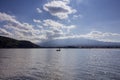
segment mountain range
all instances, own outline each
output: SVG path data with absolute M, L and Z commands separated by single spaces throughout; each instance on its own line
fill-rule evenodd
M 106 42 L 94 40 L 82 38 L 78 38 L 76 39 L 77 38 L 67 39 L 56 39 L 47 41 L 40 43 L 35 44 L 29 41 L 23 40 L 19 40 L 13 39 L 8 37 L 0 36 L 0 48 L 120 48 L 120 43 L 114 42 Z
M 29 41 L 21 40 L 16 40 L 8 37 L 0 36 L 0 48 L 39 48 L 41 47 Z
M 94 40 L 82 38 L 79 38 L 75 39 L 77 38 L 74 38 L 70 39 L 61 39 L 51 40 L 41 43 L 39 43 L 40 46 L 45 47 L 57 47 L 72 48 L 120 48 L 120 43 L 114 42 L 105 42 Z

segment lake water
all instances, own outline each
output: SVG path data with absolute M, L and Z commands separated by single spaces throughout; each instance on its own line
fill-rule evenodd
M 56 49 L 0 49 L 0 80 L 120 80 L 120 50 L 118 49 L 63 49 L 59 52 L 56 51 Z

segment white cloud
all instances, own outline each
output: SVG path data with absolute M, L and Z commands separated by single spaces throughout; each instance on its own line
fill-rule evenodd
M 113 42 L 115 42 L 113 41 L 118 42 L 120 41 L 120 34 L 116 33 L 104 32 L 97 31 L 93 31 L 89 33 L 84 36 L 87 37 L 91 39 L 95 39 L 101 41 L 105 41 L 110 42 L 108 41 Z
M 33 22 L 37 23 L 41 23 L 41 20 L 33 19 Z
M 47 38 L 52 39 L 50 38 L 51 36 L 53 40 L 54 38 L 61 37 L 67 35 L 72 31 L 70 30 L 74 28 L 77 26 L 73 25 L 67 26 L 63 24 L 53 20 L 49 19 L 45 20 L 43 20 L 43 23 L 42 21 L 44 28 L 44 30 L 46 29 L 50 31 L 52 33 L 47 35 L 48 36 L 50 36 Z M 45 32 L 46 31 L 44 31 L 44 32 Z
M 60 28 L 64 27 L 63 24 L 60 23 L 50 19 L 46 19 L 48 20 L 43 20 L 44 24 L 44 26 L 47 26 L 56 28 Z
M 20 22 L 16 21 L 15 16 L 12 16 L 5 13 L 1 13 L 0 11 L 0 22 L 5 21 L 13 22 L 15 23 L 19 23 Z
M 0 28 L 0 34 L 4 36 L 9 35 L 13 35 L 11 33 L 2 28 Z
M 36 8 L 36 9 L 38 13 L 42 13 L 42 10 L 40 8 Z
M 35 29 L 33 25 L 31 25 L 28 23 L 22 23 L 17 20 L 16 20 L 15 16 L 12 16 L 5 13 L 1 13 L 0 11 L 0 22 L 4 22 L 2 21 L 6 22 L 0 29 L 0 35 L 7 36 L 9 36 L 16 39 L 23 40 L 29 40 L 34 42 L 38 40 L 35 40 L 39 38 L 39 37 L 42 39 L 39 39 L 39 41 L 46 38 L 43 36 L 45 35 L 39 35 L 41 34 L 40 30 Z
M 67 26 L 63 24 L 53 20 L 49 19 L 45 20 L 42 21 L 44 22 L 43 25 L 51 28 L 51 29 L 58 30 L 65 30 L 69 31 L 77 26 L 73 25 L 71 25 Z
M 76 26 L 74 25 L 69 25 L 71 26 L 67 27 L 66 26 L 68 34 L 72 31 L 71 30 L 76 28 Z
M 43 20 L 39 20 L 33 19 L 34 23 L 35 21 L 37 26 L 32 25 L 28 23 L 23 23 L 17 20 L 15 17 L 5 13 L 1 13 L 0 11 L 0 22 L 5 22 L 0 28 L 0 35 L 7 36 L 9 36 L 16 39 L 23 40 L 29 40 L 34 42 L 38 42 L 52 39 L 58 39 L 63 38 L 61 39 L 70 38 L 84 38 L 97 40 L 102 41 L 116 42 L 120 42 L 120 34 L 116 33 L 105 32 L 97 31 L 92 31 L 86 34 L 81 34 L 79 35 L 73 34 L 72 35 L 71 30 L 77 27 L 74 25 L 65 25 L 56 21 L 49 19 Z
M 83 18 L 83 15 L 79 14 L 80 15 L 73 15 L 73 19 L 79 18 Z
M 92 38 L 97 38 L 95 39 L 100 38 L 112 36 L 120 36 L 120 34 L 114 33 L 104 32 L 96 31 L 92 31 L 85 36 Z
M 61 0 L 57 1 L 53 1 L 46 3 L 43 7 L 44 10 L 47 11 L 52 15 L 58 17 L 60 19 L 64 19 L 68 18 L 68 15 L 71 14 L 78 12 L 76 10 L 71 8 L 71 7 L 66 4 L 69 4 L 65 2 L 65 0 L 63 1 L 59 1 Z M 67 1 L 69 0 L 66 0 Z
M 70 0 L 62 0 L 65 1 L 63 2 L 70 3 Z
M 72 35 L 65 36 L 63 37 L 55 38 L 58 39 L 63 39 L 72 38 L 70 39 L 75 38 L 82 38 L 91 39 L 99 41 L 110 42 L 120 42 L 120 34 L 116 33 L 104 32 L 96 31 L 92 31 L 86 34 Z
M 28 23 L 22 23 L 19 21 L 14 17 L 8 14 L 4 13 L 1 13 L 0 11 L 0 22 L 3 22 L 4 20 L 5 24 L 0 28 L 0 35 L 7 36 L 17 39 L 22 40 L 29 40 L 34 42 L 38 42 L 47 40 L 56 38 L 57 37 L 64 36 L 69 33 L 71 29 L 75 27 L 74 25 L 67 26 L 56 21 L 50 19 L 42 20 L 44 21 L 33 19 L 34 23 L 35 21 L 37 26 L 32 25 Z

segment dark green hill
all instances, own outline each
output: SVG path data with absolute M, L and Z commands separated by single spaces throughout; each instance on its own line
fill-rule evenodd
M 39 48 L 41 47 L 29 41 L 25 41 L 23 40 L 19 41 L 21 40 L 16 40 L 11 38 L 0 36 L 0 48 Z

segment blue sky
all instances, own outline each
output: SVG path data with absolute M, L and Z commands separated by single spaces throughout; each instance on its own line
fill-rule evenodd
M 111 42 L 120 42 L 120 8 L 120 0 L 0 0 L 0 35 L 4 36 L 8 36 L 16 39 L 29 40 L 33 42 L 40 42 L 53 39 L 81 38 L 93 39 L 95 40 Z

